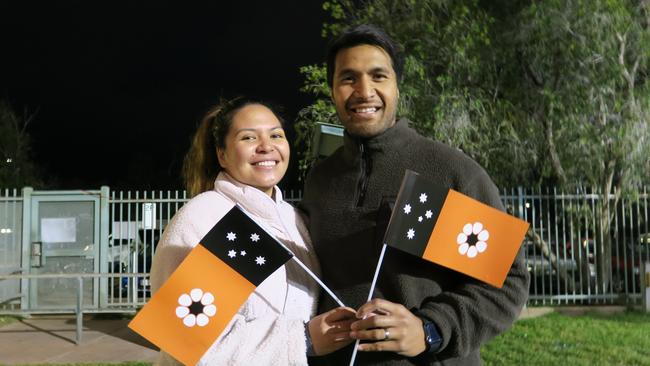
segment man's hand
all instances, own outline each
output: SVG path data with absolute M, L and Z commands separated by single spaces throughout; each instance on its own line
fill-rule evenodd
M 360 344 L 359 351 L 391 351 L 410 358 L 417 355 L 426 350 L 425 339 L 422 321 L 402 305 L 394 303 L 381 299 L 374 299 L 359 308 L 356 315 L 359 320 L 351 324 L 352 331 L 350 335 L 353 339 L 368 340 L 377 342 Z
M 350 324 L 356 320 L 356 311 L 348 307 L 340 307 L 318 315 L 311 319 L 308 324 L 308 329 L 312 342 L 314 352 L 317 356 L 328 354 L 346 346 L 354 341 L 350 337 Z

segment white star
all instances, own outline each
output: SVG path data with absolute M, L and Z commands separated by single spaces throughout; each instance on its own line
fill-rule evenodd
M 425 214 L 425 216 L 428 218 L 426 219 L 430 219 L 432 216 L 432 212 L 431 210 L 427 210 Z
M 427 197 L 426 193 L 422 193 L 419 197 L 419 199 L 421 203 L 425 203 L 427 201 Z
M 423 217 L 421 216 L 418 217 L 418 222 L 422 222 L 423 221 Z
M 252 233 L 250 237 L 251 241 L 255 242 L 259 241 L 260 237 L 257 233 Z
M 242 250 L 240 253 L 241 256 L 246 256 L 246 254 L 247 254 L 245 250 Z
M 266 262 L 265 258 L 261 256 L 258 256 L 255 260 L 256 264 L 261 265 L 265 264 Z
M 406 204 L 403 209 L 405 214 L 409 214 L 411 212 L 411 208 L 410 204 Z
M 411 228 L 410 228 L 407 233 L 407 238 L 412 240 L 415 235 L 415 231 Z
M 236 252 L 235 250 L 231 250 L 228 252 L 228 256 L 231 258 L 237 257 L 236 256 Z
M 236 238 L 236 234 L 232 232 L 229 232 L 227 235 L 227 239 L 230 241 L 234 241 Z

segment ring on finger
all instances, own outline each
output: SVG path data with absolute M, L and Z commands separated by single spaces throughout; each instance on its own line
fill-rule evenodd
M 384 339 L 382 340 L 389 340 L 390 337 L 390 333 L 388 329 L 384 329 Z

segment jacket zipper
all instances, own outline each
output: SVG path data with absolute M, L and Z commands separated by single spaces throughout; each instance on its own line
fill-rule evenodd
M 367 188 L 370 165 L 364 143 L 363 142 L 359 144 L 360 148 L 361 157 L 360 170 L 360 176 L 357 188 L 357 196 L 356 207 L 362 207 L 365 197 Z

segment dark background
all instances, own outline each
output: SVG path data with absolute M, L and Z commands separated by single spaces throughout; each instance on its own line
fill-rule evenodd
M 113 189 L 173 189 L 181 187 L 179 171 L 192 134 L 203 113 L 222 96 L 227 97 L 242 95 L 264 99 L 284 106 L 284 116 L 290 125 L 299 109 L 310 103 L 312 97 L 299 91 L 302 81 L 298 67 L 324 61 L 326 40 L 321 37 L 321 27 L 327 16 L 319 1 L 263 1 L 180 3 L 163 2 L 29 1 L 1 0 L 0 8 L 0 98 L 8 101 L 18 113 L 38 113 L 29 128 L 32 139 L 33 158 L 41 168 L 46 186 L 57 189 L 95 189 L 107 184 Z M 298 188 L 295 151 L 292 151 L 292 166 L 282 188 Z

